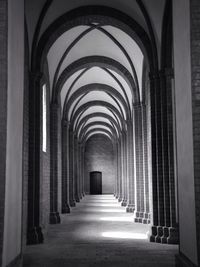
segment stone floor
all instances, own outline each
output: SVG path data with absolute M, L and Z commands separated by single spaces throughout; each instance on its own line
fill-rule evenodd
M 86 196 L 76 207 L 72 209 L 71 213 L 61 217 L 62 221 L 61 225 L 50 225 L 49 233 L 44 244 L 35 246 L 28 246 L 24 255 L 24 267 L 95 267 L 99 266 L 104 267 L 110 266 L 117 267 L 175 267 L 174 256 L 178 252 L 178 247 L 173 245 L 164 245 L 152 243 L 148 241 L 149 226 L 140 224 L 133 223 L 133 215 L 125 212 L 125 208 L 121 206 L 113 196 L 109 195 L 101 195 L 99 196 Z

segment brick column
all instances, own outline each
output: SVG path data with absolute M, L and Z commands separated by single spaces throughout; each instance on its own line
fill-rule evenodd
M 117 148 L 118 155 L 117 153 L 118 163 L 118 176 L 119 174 L 118 181 L 118 201 L 121 202 L 122 200 L 122 184 L 123 180 L 122 165 L 122 152 L 121 150 L 122 146 L 121 141 L 122 143 L 121 138 L 121 133 L 119 139 L 117 143 L 118 149 Z
M 135 190 L 136 198 L 135 215 L 134 213 L 135 218 L 135 222 L 138 222 L 140 207 L 140 202 L 141 197 L 140 190 L 140 183 L 139 179 L 140 175 L 139 162 L 139 136 L 138 119 L 138 109 L 136 105 L 135 104 L 133 108 L 134 122 L 134 139 L 135 147 L 134 145 L 135 153 L 135 176 L 136 174 L 135 180 L 136 178 L 135 183 L 136 187 Z
M 128 205 L 126 211 L 129 212 L 134 212 L 135 210 L 135 184 L 134 167 L 133 148 L 133 122 L 130 120 L 128 120 L 127 123 L 127 133 L 128 137 L 127 139 L 128 157 L 128 190 Z
M 73 171 L 74 173 L 73 162 L 73 153 L 74 155 L 73 148 L 73 139 L 74 141 L 73 135 L 73 131 L 70 126 L 69 129 L 69 203 L 71 207 L 75 207 L 76 203 L 75 204 L 74 189 L 74 175 Z
M 68 164 L 68 143 L 69 125 L 67 121 L 62 120 L 62 213 L 70 213 L 69 200 L 69 189 Z
M 82 165 L 82 145 L 79 141 L 78 146 L 78 169 L 79 185 L 79 198 L 82 199 L 83 197 L 83 180 Z
M 123 197 L 121 205 L 125 207 L 126 205 L 127 207 L 127 136 L 125 131 L 123 131 L 122 134 L 122 158 L 123 166 L 122 164 L 123 168 L 123 175 L 122 192 L 122 197 Z
M 142 114 L 142 108 L 140 104 L 136 104 L 138 105 L 134 105 L 134 114 L 135 120 L 134 118 L 135 126 L 135 146 L 136 166 L 136 207 L 135 218 L 135 222 L 139 222 L 142 223 L 144 214 L 144 187 L 143 166 L 143 143 Z
M 150 75 L 150 92 L 149 96 L 150 100 L 150 125 L 151 132 L 150 136 L 151 150 L 151 169 L 152 189 L 152 206 L 153 204 L 152 211 L 152 223 L 153 225 L 151 229 L 151 234 L 150 239 L 151 243 L 156 241 L 157 231 L 157 227 L 159 224 L 159 219 L 158 212 L 159 214 L 159 209 L 158 196 L 159 198 L 158 189 L 159 189 L 158 182 L 157 161 L 158 160 L 157 155 L 157 134 L 156 127 L 157 129 L 156 118 L 157 111 L 156 104 L 156 94 L 159 83 L 159 81 L 158 76 L 154 75 Z
M 174 81 L 173 76 L 172 70 L 166 70 L 166 77 L 167 99 L 167 110 L 168 138 L 168 156 L 169 164 L 168 162 L 169 172 L 169 204 L 170 202 L 169 209 L 170 207 L 169 215 L 170 213 L 169 222 L 169 235 L 167 238 L 167 243 L 170 244 L 178 244 L 179 240 L 178 220 L 177 216 L 176 205 L 176 197 L 177 191 L 176 193 L 175 178 L 175 153 L 174 149 L 175 143 L 174 139 L 175 135 L 175 131 L 173 113 L 173 93 L 172 93 Z
M 81 164 L 81 155 L 80 144 L 78 140 L 77 141 L 77 169 L 78 185 L 78 196 L 80 201 L 82 199 L 81 186 L 82 186 L 81 183 L 82 182 L 81 179 L 81 170 L 80 172 Z
M 139 163 L 140 173 L 140 178 L 139 176 L 140 182 L 140 197 L 141 195 L 140 203 L 139 222 L 142 223 L 144 218 L 145 208 L 145 188 L 144 169 L 144 144 L 143 119 L 143 103 L 141 103 L 139 107 L 138 105 L 138 118 L 139 138 L 139 159 L 140 165 Z
M 80 202 L 78 191 L 79 191 L 79 186 L 78 175 L 78 171 L 77 173 L 78 169 L 78 143 L 77 136 L 73 134 L 73 167 L 74 171 L 73 172 L 74 176 L 73 174 L 74 184 L 74 194 L 75 200 L 76 202 Z
M 40 225 L 40 174 L 41 176 L 40 169 L 40 149 L 41 151 L 40 142 L 40 128 L 41 124 L 40 120 L 41 108 L 41 104 L 40 100 L 41 98 L 40 81 L 42 77 L 42 73 L 30 73 L 30 92 L 29 105 L 30 119 L 29 123 L 30 130 L 29 135 L 30 139 L 29 148 L 30 153 L 29 154 L 29 169 L 28 194 L 28 216 L 27 239 L 27 244 L 34 244 L 43 243 L 43 236 L 42 229 Z
M 115 158 L 114 157 L 115 172 L 115 179 L 114 194 L 115 198 L 118 198 L 118 169 L 117 156 L 117 152 L 118 154 L 117 149 L 117 145 L 113 140 L 112 145 L 113 143 L 113 147 Z
M 116 140 L 115 145 L 116 154 L 114 155 L 116 155 L 115 159 L 116 163 L 116 176 L 117 174 L 116 179 L 116 191 L 115 196 L 118 200 L 119 199 L 120 193 L 120 174 L 119 163 L 120 165 L 119 158 L 119 140 Z
M 82 185 L 81 190 L 83 198 L 85 195 L 84 180 L 84 176 L 85 178 L 84 173 L 85 173 L 84 168 L 84 155 L 85 147 L 82 143 L 81 146 L 81 177 Z
M 51 140 L 50 138 L 51 148 L 51 165 L 50 186 L 50 224 L 55 224 L 60 223 L 60 216 L 58 210 L 58 141 L 58 123 L 59 115 L 58 113 L 60 112 L 59 105 L 56 103 L 52 103 L 50 107 L 50 134 Z
M 147 116 L 146 105 L 144 104 L 142 104 L 142 117 L 143 141 L 143 167 L 144 185 L 144 208 L 143 223 L 146 224 L 150 223 L 150 199 L 149 184 L 148 165 L 148 156 L 147 137 Z
M 174 152 L 173 145 L 174 147 L 173 138 L 173 129 L 172 106 L 172 85 L 173 71 L 169 69 L 165 69 L 160 72 L 161 87 L 162 95 L 161 101 L 162 107 L 162 135 L 163 143 L 162 141 L 163 151 L 163 174 L 164 212 L 164 220 L 163 235 L 161 239 L 162 243 L 178 243 L 178 231 L 176 221 L 175 193 L 174 168 Z
M 163 243 L 178 243 L 178 232 L 176 223 L 171 224 L 172 221 L 176 221 L 175 206 L 175 192 L 174 171 L 173 140 L 172 131 L 173 133 L 172 110 L 171 85 L 170 77 L 167 78 L 165 71 L 160 71 L 159 75 L 154 76 L 151 80 L 151 125 L 152 133 L 151 131 L 152 153 L 152 171 L 153 193 L 153 221 L 152 234 L 150 240 L 154 242 Z M 153 134 L 157 138 L 153 140 Z M 155 126 L 155 132 L 153 131 Z
M 163 231 L 165 224 L 165 176 L 163 166 L 164 168 L 164 161 L 163 163 L 164 157 L 163 153 L 164 147 L 163 142 L 166 142 L 163 138 L 163 111 L 164 113 L 163 106 L 163 82 L 159 73 L 159 77 L 157 78 L 158 82 L 158 83 L 155 84 L 156 92 L 156 136 L 157 158 L 157 174 L 158 180 L 157 178 L 158 190 L 158 220 L 157 235 L 155 241 L 159 243 L 161 242 L 161 239 L 163 235 Z

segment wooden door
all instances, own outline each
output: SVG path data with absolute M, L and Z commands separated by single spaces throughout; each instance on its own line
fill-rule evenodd
M 102 194 L 102 173 L 98 171 L 92 171 L 94 172 L 90 172 L 90 193 L 91 195 Z

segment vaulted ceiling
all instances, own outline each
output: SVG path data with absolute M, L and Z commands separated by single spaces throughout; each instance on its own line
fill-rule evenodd
M 115 23 L 110 23 L 108 18 L 105 19 L 100 16 L 80 18 L 80 22 L 74 24 L 73 19 L 69 22 L 70 26 L 58 36 L 49 48 L 46 56 L 48 64 L 50 83 L 50 91 L 51 99 L 53 99 L 56 91 L 60 100 L 61 104 L 62 115 L 65 120 L 70 122 L 74 131 L 81 141 L 87 140 L 92 134 L 101 133 L 114 140 L 119 137 L 121 131 L 126 128 L 126 121 L 131 119 L 132 115 L 132 105 L 143 101 L 143 82 L 144 69 L 148 64 L 148 60 L 144 51 L 136 38 L 124 31 Z M 151 40 L 152 29 L 155 39 L 156 45 L 158 52 L 160 49 L 162 20 L 165 0 L 149 0 L 137 1 L 131 0 L 123 1 L 119 0 L 107 1 L 101 0 L 100 5 L 111 7 L 123 12 L 133 18 L 144 30 Z M 99 4 L 99 0 L 77 0 L 71 1 L 57 0 L 51 1 L 37 0 L 35 1 L 26 1 L 26 16 L 30 50 L 31 55 L 32 44 L 37 27 L 41 12 L 45 13 L 38 33 L 38 42 L 50 25 L 62 15 L 76 7 Z M 143 6 L 146 8 L 144 13 Z M 45 4 L 47 5 L 46 11 Z

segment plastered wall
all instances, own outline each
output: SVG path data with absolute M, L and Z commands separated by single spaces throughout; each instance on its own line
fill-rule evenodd
M 173 3 L 173 19 L 174 23 L 173 27 L 174 35 L 174 56 L 175 78 L 175 104 L 176 108 L 175 112 L 176 118 L 176 128 L 177 160 L 178 190 L 179 219 L 180 235 L 180 252 L 184 254 L 192 263 L 197 264 L 196 232 L 194 186 L 194 171 L 193 148 L 193 134 L 192 115 L 191 70 L 190 38 L 190 0 L 175 0 Z
M 4 235 L 3 240 L 3 266 L 7 265 L 15 259 L 21 252 L 21 242 L 22 234 L 21 236 L 22 214 L 22 166 L 23 122 L 23 107 L 24 75 L 24 0 L 9 0 L 8 3 L 8 84 L 7 119 L 7 135 L 6 176 L 5 199 Z

